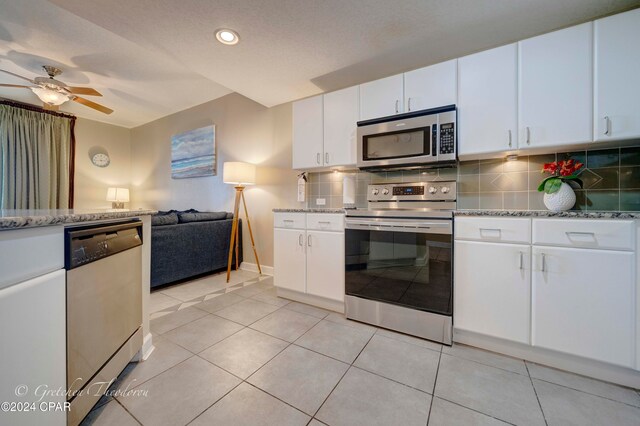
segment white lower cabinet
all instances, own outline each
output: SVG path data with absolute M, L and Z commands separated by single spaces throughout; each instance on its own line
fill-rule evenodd
M 306 303 L 315 303 L 324 308 L 339 309 L 344 300 L 344 272 L 345 268 L 344 243 L 344 216 L 339 214 L 276 213 L 274 221 L 274 284 L 277 288 L 298 293 L 305 297 L 300 300 Z M 283 228 L 288 223 L 297 228 Z
M 454 324 L 456 328 L 528 344 L 530 340 L 530 308 L 531 304 L 530 293 L 531 285 L 530 276 L 530 258 L 531 248 L 527 245 L 479 242 L 471 241 L 455 241 Z
M 570 370 L 572 363 L 599 367 L 580 367 L 579 374 L 594 373 L 612 381 L 625 382 L 614 376 L 602 376 L 603 369 L 623 367 L 640 370 L 636 355 L 639 344 L 637 330 L 640 325 L 637 267 L 638 258 L 636 235 L 640 235 L 640 225 L 637 221 L 612 219 L 510 218 L 457 217 L 455 221 L 454 326 L 454 340 L 500 351 L 510 347 L 509 342 L 521 343 L 512 355 L 522 357 L 524 347 L 531 355 L 531 360 Z M 476 231 L 479 229 L 495 229 L 493 233 Z M 508 242 L 504 242 L 498 237 L 506 237 Z M 459 332 L 460 340 L 456 339 L 455 332 Z
M 343 302 L 344 300 L 344 279 L 345 271 L 344 264 L 345 260 L 344 251 L 344 232 L 328 232 L 307 230 L 307 252 L 306 291 L 309 294 Z
M 63 392 L 41 397 L 45 391 L 54 392 L 66 389 L 66 316 L 65 271 L 62 269 L 9 286 L 0 290 L 0 334 L 2 341 L 0 348 L 0 374 L 1 380 L 0 401 L 35 404 L 35 409 L 28 412 L 5 412 L 0 415 L 0 423 L 15 425 L 67 425 L 66 411 L 62 410 L 62 405 L 67 401 Z M 42 402 L 59 404 L 60 410 L 44 411 L 40 409 Z
M 274 231 L 274 284 L 279 287 L 295 291 L 302 292 L 306 292 L 306 256 L 305 247 L 306 241 L 305 230 L 293 229 L 282 229 L 276 228 Z
M 628 367 L 634 367 L 635 329 L 635 253 L 616 251 L 533 246 L 532 335 L 532 345 Z

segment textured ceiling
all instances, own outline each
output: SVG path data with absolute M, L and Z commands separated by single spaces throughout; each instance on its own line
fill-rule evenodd
M 571 25 L 640 5 L 640 0 L 255 0 L 216 1 L 212 0 L 0 0 L 0 40 L 9 41 L 9 47 L 0 46 L 0 64 L 11 70 L 36 72 L 42 58 L 52 58 L 69 72 L 61 77 L 68 83 L 91 85 L 105 93 L 104 104 L 116 110 L 112 117 L 98 118 L 130 127 L 234 91 L 265 105 L 270 106 L 435 63 Z M 224 26 L 239 31 L 241 42 L 232 48 L 215 42 L 214 31 Z M 10 97 L 7 89 L 0 89 L 0 96 Z M 73 112 L 83 116 L 79 106 L 73 106 Z

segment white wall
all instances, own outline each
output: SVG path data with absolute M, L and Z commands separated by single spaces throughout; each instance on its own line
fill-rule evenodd
M 244 161 L 258 164 L 257 185 L 246 189 L 245 194 L 260 260 L 263 265 L 273 266 L 273 208 L 299 206 L 296 200 L 296 172 L 291 169 L 292 120 L 291 103 L 268 109 L 245 97 L 234 93 L 210 102 L 171 115 L 131 130 L 131 208 L 152 208 L 161 210 L 194 208 L 209 211 L 233 211 L 234 188 L 222 182 L 222 166 L 225 161 Z M 171 179 L 171 135 L 204 126 L 216 124 L 217 176 L 186 179 Z M 243 230 L 244 258 L 247 262 L 255 263 L 245 222 Z
M 105 200 L 108 187 L 113 186 L 129 187 L 131 179 L 131 130 L 121 127 L 81 118 L 77 118 L 75 130 L 76 142 L 74 208 L 80 209 L 85 208 L 91 209 L 110 208 L 112 204 Z M 108 167 L 102 168 L 93 165 L 89 153 L 94 147 L 100 147 L 106 150 L 110 157 L 111 161 Z

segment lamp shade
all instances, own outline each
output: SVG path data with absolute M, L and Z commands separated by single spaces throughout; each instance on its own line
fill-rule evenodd
M 253 164 L 242 162 L 225 162 L 223 166 L 223 181 L 228 184 L 245 185 L 251 185 L 255 184 L 256 166 Z
M 129 202 L 129 188 L 121 188 L 111 187 L 108 188 L 106 200 L 114 202 Z

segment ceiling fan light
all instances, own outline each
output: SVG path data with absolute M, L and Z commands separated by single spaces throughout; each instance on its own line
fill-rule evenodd
M 49 105 L 60 105 L 69 100 L 69 98 L 66 94 L 40 87 L 32 87 L 31 90 L 37 95 L 40 100 Z

